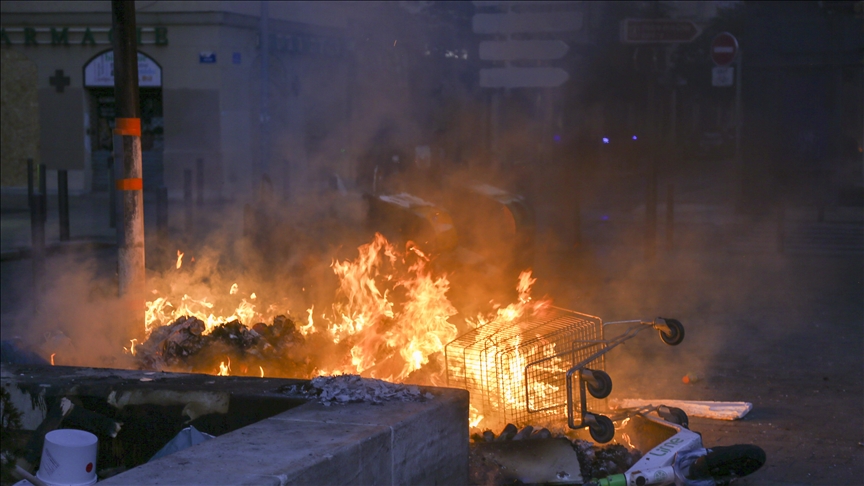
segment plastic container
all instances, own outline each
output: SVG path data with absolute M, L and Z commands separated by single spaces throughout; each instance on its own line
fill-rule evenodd
M 60 429 L 46 433 L 41 461 L 36 477 L 50 486 L 89 486 L 97 482 L 96 463 L 98 447 L 98 438 L 93 434 L 85 431 L 73 429 Z

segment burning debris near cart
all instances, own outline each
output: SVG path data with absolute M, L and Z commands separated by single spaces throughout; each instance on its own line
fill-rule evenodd
M 155 299 L 147 302 L 146 322 L 141 341 L 133 340 L 125 350 L 140 370 L 204 373 L 227 376 L 311 378 L 309 385 L 292 385 L 284 391 L 326 404 L 381 403 L 388 400 L 421 401 L 433 399 L 433 394 L 421 391 L 416 385 L 450 386 L 469 390 L 470 478 L 473 484 L 552 483 L 579 484 L 590 478 L 623 477 L 658 442 L 645 439 L 652 435 L 627 427 L 628 421 L 665 423 L 670 429 L 658 435 L 660 441 L 686 433 L 687 415 L 682 409 L 662 406 L 612 410 L 605 401 L 612 389 L 612 379 L 605 371 L 605 353 L 645 330 L 655 329 L 664 343 L 677 346 L 684 338 L 684 326 L 673 318 L 605 323 L 596 317 L 556 307 L 550 298 L 534 299 L 531 294 L 536 281 L 527 269 L 515 281 L 515 301 L 504 306 L 490 301 L 489 312 L 453 322 L 458 312 L 447 296 L 452 290 L 447 275 L 436 266 L 435 257 L 408 241 L 403 252 L 378 233 L 372 242 L 360 246 L 354 260 L 332 260 L 330 267 L 337 280 L 334 302 L 316 311 L 313 304 L 300 317 L 232 284 L 222 297 L 236 308 L 211 295 L 191 296 L 175 288 L 179 301 L 154 289 Z M 746 475 L 764 462 L 758 459 L 725 475 Z M 701 441 L 677 438 L 676 449 L 701 447 Z M 605 325 L 623 325 L 625 330 L 612 338 L 604 333 Z M 178 251 L 174 271 L 182 270 L 184 252 Z M 672 471 L 677 465 L 667 462 L 661 465 Z M 619 443 L 605 445 L 616 437 Z
M 180 251 L 157 282 L 169 282 L 163 290 L 153 288 L 143 325 L 122 351 L 128 367 L 147 372 L 200 373 L 228 377 L 311 379 L 307 384 L 281 387 L 276 393 L 336 406 L 354 403 L 417 402 L 434 401 L 434 395 L 417 386 L 443 386 L 469 390 L 467 433 L 471 433 L 470 472 L 474 484 L 509 484 L 513 481 L 574 483 L 624 474 L 659 442 L 686 432 L 687 416 L 681 409 L 659 406 L 625 409 L 611 409 L 606 400 L 612 389 L 612 379 L 605 371 L 605 354 L 643 331 L 653 329 L 666 344 L 677 345 L 685 338 L 682 323 L 670 317 L 605 323 L 600 318 L 556 307 L 551 299 L 531 296 L 537 281 L 527 269 L 513 279 L 512 303 L 490 301 L 487 312 L 463 318 L 448 296 L 460 290 L 451 286 L 444 264 L 409 240 L 402 250 L 377 233 L 371 242 L 361 245 L 353 259 L 331 260 L 334 299 L 328 304 L 315 303 L 297 313 L 285 307 L 285 297 L 271 304 L 260 294 L 232 282 L 221 295 L 205 293 L 182 272 L 195 269 L 195 263 L 182 261 L 188 252 Z M 668 428 L 640 448 L 633 443 L 640 432 L 622 433 L 628 421 L 653 415 Z M 103 404 L 95 412 L 78 400 L 79 409 L 96 416 L 95 422 L 139 427 L 134 415 L 106 414 Z M 677 448 L 701 445 L 692 439 L 675 444 Z M 548 462 L 534 468 L 526 465 L 539 456 Z M 90 425 L 62 415 L 59 421 Z M 111 396 L 106 403 L 119 408 L 118 399 Z M 624 329 L 607 335 L 606 326 Z

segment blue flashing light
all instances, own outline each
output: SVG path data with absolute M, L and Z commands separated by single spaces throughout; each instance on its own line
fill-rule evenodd
M 632 140 L 636 140 L 638 139 L 636 135 L 633 135 L 632 138 Z
M 553 137 L 553 140 L 556 142 L 560 142 L 561 140 L 561 136 L 559 134 L 555 134 Z
M 604 138 L 603 136 L 602 141 L 604 144 L 609 144 L 609 139 L 605 137 Z

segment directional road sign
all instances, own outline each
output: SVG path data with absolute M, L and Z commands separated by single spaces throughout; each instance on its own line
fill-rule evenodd
M 701 34 L 701 29 L 694 23 L 688 20 L 666 19 L 627 19 L 621 22 L 621 42 L 635 44 L 660 43 L 684 43 L 692 41 Z
M 538 87 L 558 87 L 569 79 L 568 73 L 562 69 L 553 67 L 532 67 L 528 68 L 512 67 L 505 68 L 489 68 L 480 70 L 480 86 L 490 88 L 515 88 Z
M 549 60 L 558 59 L 562 57 L 568 52 L 569 48 L 567 44 L 559 40 L 516 40 L 512 41 L 481 41 L 479 47 L 479 56 L 481 60 L 495 61 L 532 60 Z
M 718 66 L 729 66 L 734 60 L 738 51 L 738 43 L 736 38 L 731 34 L 727 32 L 724 32 L 717 35 L 712 42 L 710 52 L 713 62 Z
M 581 31 L 583 17 L 581 12 L 569 11 L 562 12 L 524 13 L 483 13 L 475 14 L 472 19 L 473 32 L 481 34 L 544 33 L 549 32 Z

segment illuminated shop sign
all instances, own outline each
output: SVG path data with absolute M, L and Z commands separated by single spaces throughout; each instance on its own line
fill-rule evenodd
M 113 62 L 114 51 L 107 51 L 95 57 L 84 66 L 84 87 L 114 87 Z M 161 73 L 162 74 L 161 68 L 152 58 L 140 52 L 138 54 L 138 67 L 139 87 L 161 87 L 162 83 Z

